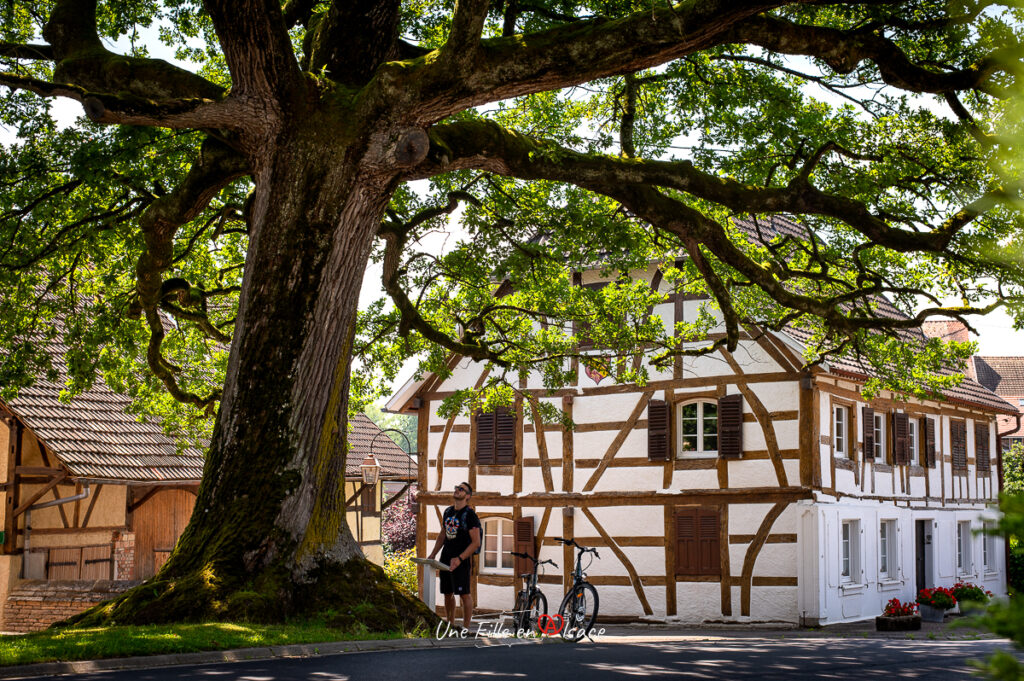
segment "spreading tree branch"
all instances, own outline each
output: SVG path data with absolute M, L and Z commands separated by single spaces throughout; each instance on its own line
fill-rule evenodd
M 201 147 L 199 157 L 181 184 L 168 194 L 153 201 L 139 220 L 145 241 L 145 248 L 136 265 L 138 304 L 145 316 L 150 332 L 150 340 L 147 350 L 147 362 L 150 369 L 176 400 L 207 410 L 219 399 L 219 391 L 203 397 L 182 389 L 176 378 L 177 368 L 162 355 L 161 346 L 165 336 L 164 319 L 160 311 L 167 293 L 177 289 L 173 280 L 163 281 L 162 273 L 170 266 L 173 256 L 173 239 L 179 227 L 195 218 L 224 186 L 249 172 L 247 163 L 233 150 L 212 138 L 208 138 Z M 222 340 L 223 334 L 207 321 L 199 326 L 217 340 Z

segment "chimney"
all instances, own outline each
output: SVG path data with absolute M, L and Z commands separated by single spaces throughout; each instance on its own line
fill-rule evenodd
M 939 338 L 945 341 L 965 342 L 969 341 L 969 334 L 967 328 L 962 322 L 955 320 L 945 320 L 941 321 L 927 321 L 922 324 L 922 330 L 926 336 L 934 338 Z

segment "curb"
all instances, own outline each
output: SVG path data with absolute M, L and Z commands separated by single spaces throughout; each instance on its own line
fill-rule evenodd
M 520 645 L 541 642 L 541 639 L 523 640 L 496 640 L 484 637 L 479 639 L 401 639 L 358 641 L 344 641 L 235 649 L 231 650 L 75 661 L 41 663 L 0 668 L 0 679 L 20 679 L 114 671 L 161 668 L 177 666 L 211 664 L 272 659 L 300 658 L 390 650 L 473 647 L 508 645 Z

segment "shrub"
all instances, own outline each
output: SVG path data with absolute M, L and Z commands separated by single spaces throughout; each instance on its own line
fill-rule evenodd
M 411 548 L 404 551 L 396 552 L 390 552 L 385 556 L 384 571 L 391 580 L 405 588 L 413 594 L 417 592 L 418 586 L 416 565 L 411 560 L 415 555 L 415 548 Z
M 1019 548 L 1010 554 L 1008 578 L 1008 584 L 1015 593 L 1020 594 L 1024 594 L 1024 548 Z
M 975 584 L 967 582 L 957 582 L 951 589 L 952 594 L 958 602 L 969 601 L 980 603 L 986 603 L 992 595 L 992 593 Z
M 917 605 L 911 602 L 903 603 L 897 598 L 892 598 L 886 605 L 883 611 L 883 616 L 893 617 L 908 616 L 914 615 L 917 611 Z
M 943 587 L 937 587 L 932 589 L 924 589 L 920 590 L 917 598 L 917 603 L 941 609 L 948 609 L 954 607 L 957 601 L 951 590 Z
M 385 555 L 402 552 L 415 547 L 416 535 L 416 516 L 413 510 L 412 499 L 416 490 L 415 484 L 403 494 L 401 498 L 384 510 L 383 516 L 382 529 Z

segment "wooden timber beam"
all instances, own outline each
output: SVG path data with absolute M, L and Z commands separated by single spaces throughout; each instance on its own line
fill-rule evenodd
M 771 503 L 790 502 L 811 497 L 814 491 L 808 487 L 782 487 L 773 486 L 723 489 L 683 490 L 672 493 L 657 493 L 633 491 L 579 493 L 573 492 L 533 493 L 514 497 L 493 492 L 481 491 L 474 494 L 474 502 L 478 505 L 560 508 L 566 506 L 586 507 L 619 506 L 661 506 L 669 504 Z M 450 494 L 435 492 L 421 492 L 418 497 L 419 502 L 429 504 L 450 504 Z
M 66 473 L 61 472 L 61 474 L 55 477 L 48 483 L 34 493 L 25 501 L 18 506 L 13 512 L 15 518 L 26 511 L 37 501 L 57 485 L 66 477 Z
M 16 537 L 17 533 L 17 524 L 15 511 L 18 505 L 19 490 L 17 469 L 20 465 L 22 456 L 23 426 L 19 420 L 8 417 L 5 421 L 8 431 L 9 448 L 8 455 L 6 481 L 10 486 L 6 493 L 5 508 L 3 553 L 8 554 L 15 552 L 17 545 Z
M 18 476 L 38 476 L 51 477 L 63 475 L 67 473 L 64 469 L 49 467 L 23 466 L 17 465 L 15 471 Z

